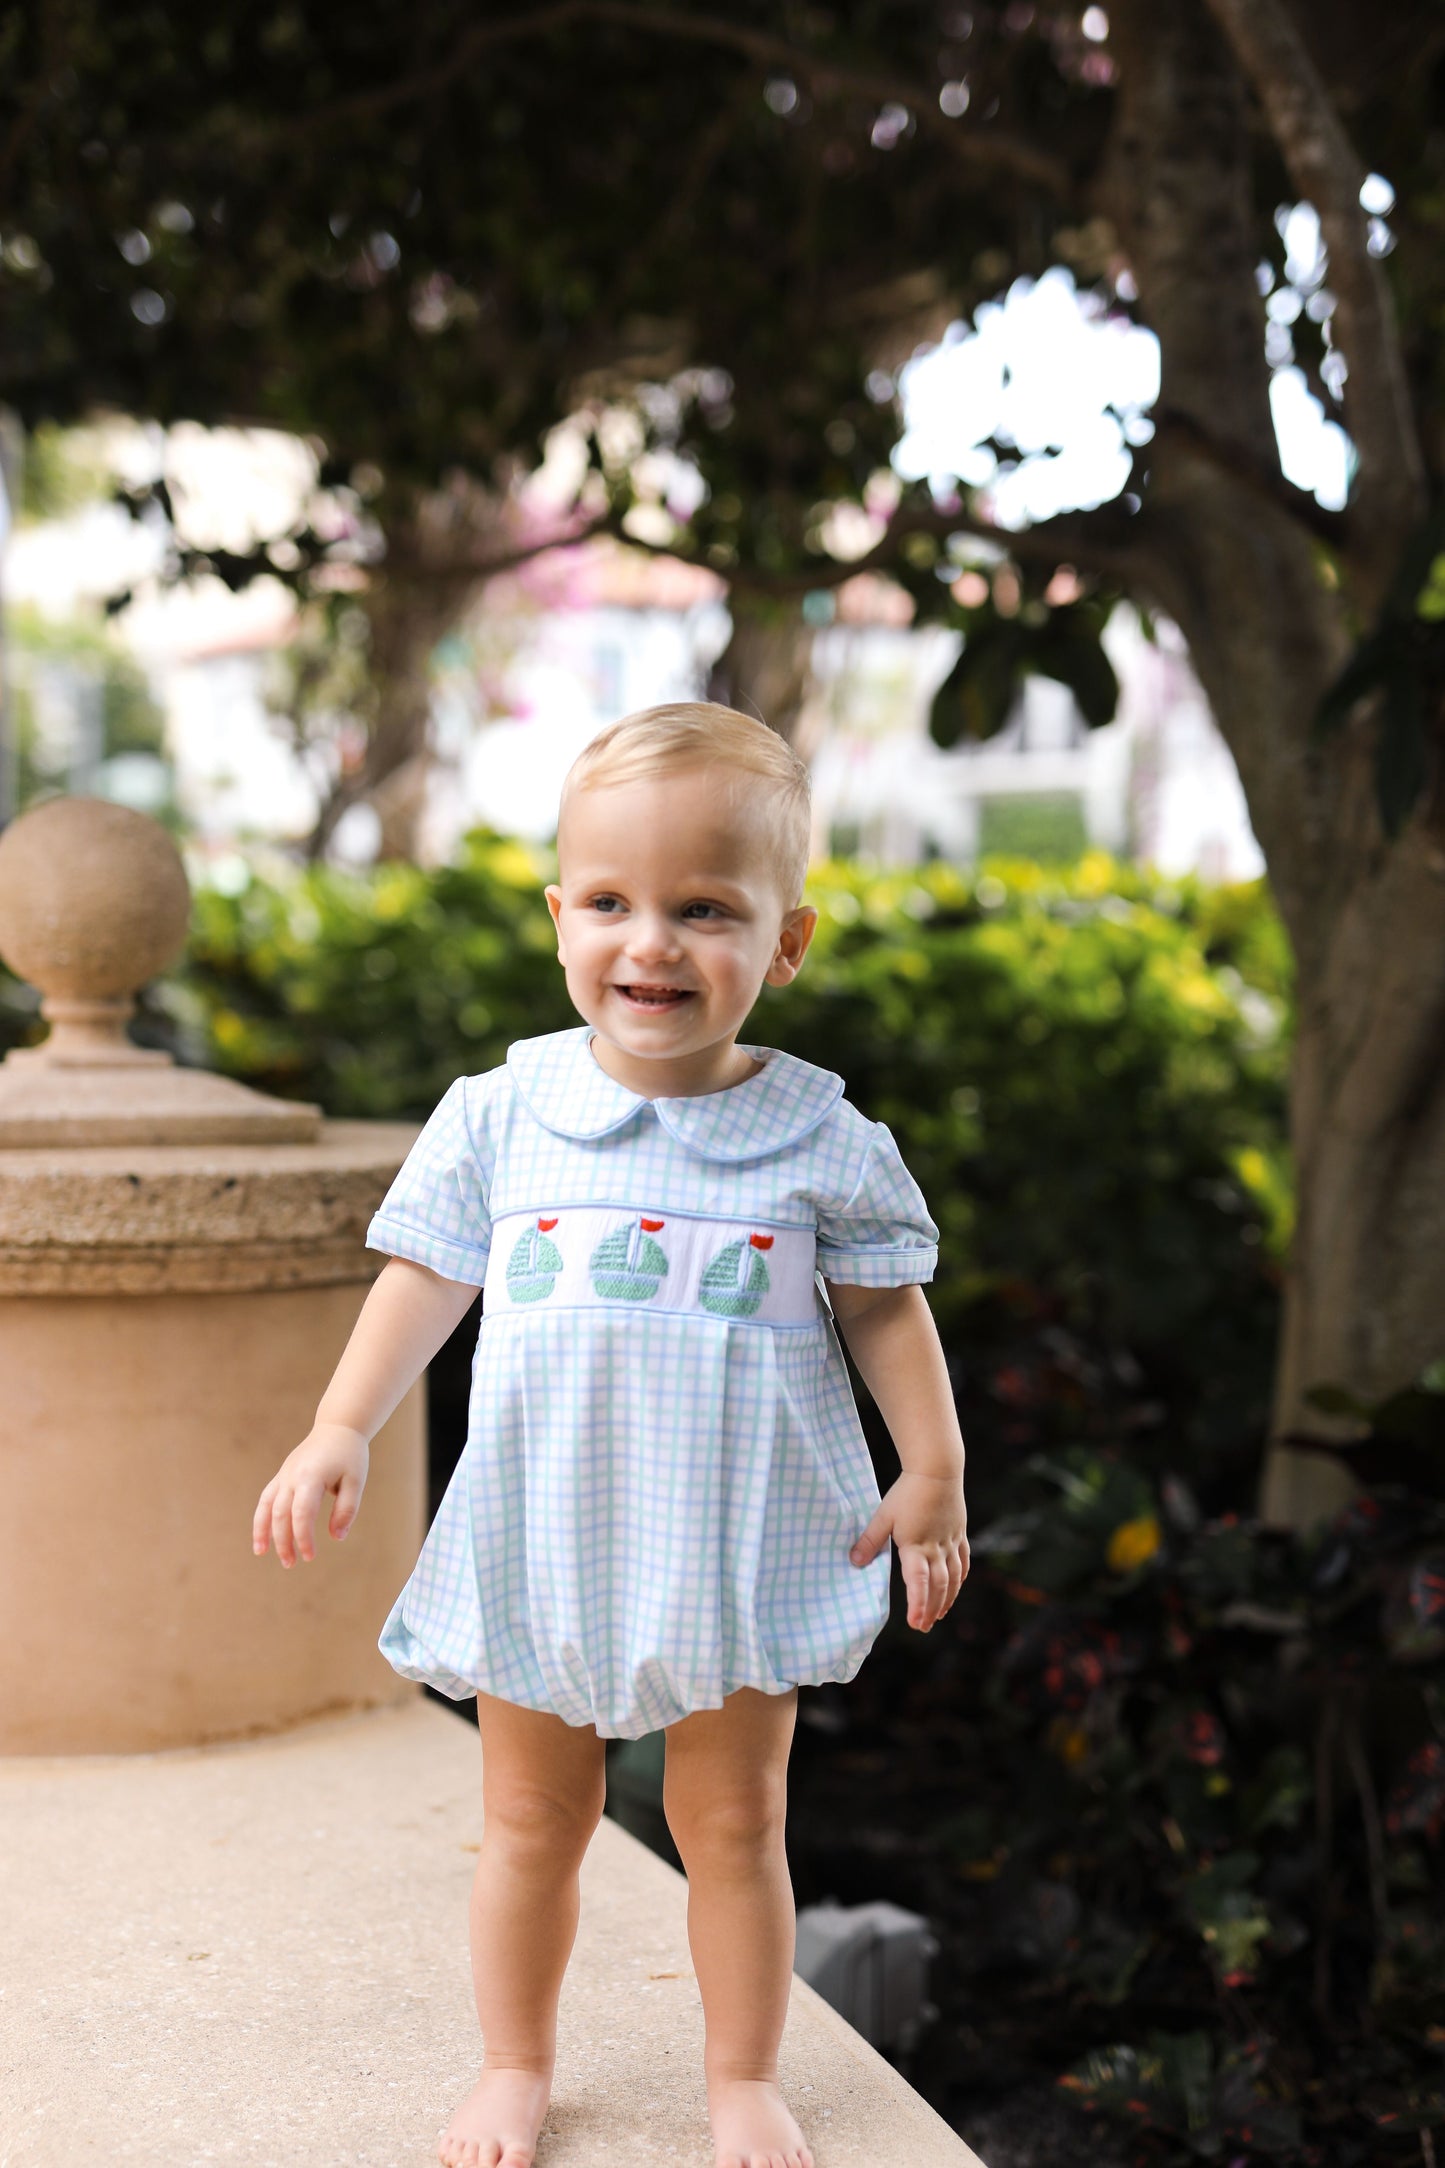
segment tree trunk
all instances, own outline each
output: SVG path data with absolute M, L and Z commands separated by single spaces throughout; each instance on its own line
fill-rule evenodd
M 371 803 L 381 821 L 381 857 L 415 858 L 430 766 L 430 659 L 439 641 L 458 624 L 486 582 L 467 560 L 494 554 L 502 524 L 496 508 L 473 493 L 463 510 L 445 500 L 425 499 L 385 523 L 386 553 L 358 598 L 369 624 L 368 669 L 373 702 L 361 762 L 341 774 L 320 813 L 307 849 L 313 859 L 324 854 L 343 814 L 356 804 Z
M 727 645 L 714 665 L 709 682 L 709 697 L 763 720 L 791 744 L 810 688 L 813 634 L 795 602 L 763 600 L 735 589 L 728 599 L 733 628 Z
M 1380 845 L 1350 888 L 1324 958 L 1301 979 L 1299 1034 L 1292 1077 L 1291 1112 L 1299 1207 L 1286 1299 L 1274 1415 L 1276 1435 L 1327 1436 L 1350 1430 L 1310 1407 L 1306 1395 L 1317 1384 L 1337 1384 L 1367 1403 L 1413 1382 L 1445 1349 L 1445 862 L 1423 823 L 1416 823 L 1392 846 Z M 1264 1509 L 1271 1519 L 1312 1518 L 1348 1487 L 1339 1464 L 1277 1448 L 1265 1472 Z M 1366 771 L 1357 782 L 1364 804 L 1371 785 Z
M 1351 646 L 1347 610 L 1373 607 L 1409 530 L 1403 515 L 1370 564 L 1347 566 L 1353 597 L 1326 582 L 1309 525 L 1284 502 L 1270 417 L 1251 213 L 1244 91 L 1235 64 L 1199 1 L 1124 0 L 1110 11 L 1123 63 L 1106 203 L 1135 265 L 1146 319 L 1161 341 L 1162 388 L 1148 499 L 1137 520 L 1140 583 L 1179 624 L 1238 769 L 1297 965 L 1298 1033 L 1290 1095 L 1299 1218 L 1286 1281 L 1281 1358 L 1259 1509 L 1272 1523 L 1305 1526 L 1332 1512 L 1353 1487 L 1347 1468 L 1327 1447 L 1352 1427 L 1311 1406 L 1311 1388 L 1332 1384 L 1367 1402 L 1409 1383 L 1445 1348 L 1445 860 L 1423 814 L 1390 843 L 1374 809 L 1368 712 L 1322 745 L 1312 727 L 1319 700 Z

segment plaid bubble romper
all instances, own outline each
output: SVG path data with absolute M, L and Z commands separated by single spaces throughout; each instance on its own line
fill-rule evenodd
M 848 1560 L 880 1497 L 821 1278 L 876 1288 L 929 1281 L 939 1234 L 889 1132 L 846 1102 L 840 1077 L 779 1050 L 744 1047 L 764 1067 L 746 1082 L 708 1095 L 647 1100 L 601 1069 L 586 1025 L 517 1042 L 499 1068 L 457 1081 L 442 1098 L 372 1220 L 367 1245 L 484 1289 L 465 1448 L 419 1557 L 379 1639 L 395 1670 L 459 1700 L 479 1691 L 626 1739 L 662 1728 L 746 1685 L 770 1693 L 854 1676 L 888 1615 L 890 1547 L 863 1569 Z

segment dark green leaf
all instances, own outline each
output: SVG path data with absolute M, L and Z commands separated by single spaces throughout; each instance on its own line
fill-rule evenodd
M 1429 756 L 1419 680 L 1413 673 L 1400 668 L 1390 675 L 1382 708 L 1379 735 L 1376 742 L 1374 768 L 1378 809 L 1387 836 L 1396 837 L 1418 800 L 1428 775 Z

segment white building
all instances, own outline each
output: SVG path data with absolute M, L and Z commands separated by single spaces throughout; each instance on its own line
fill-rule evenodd
M 899 624 L 901 596 L 880 581 L 853 582 L 842 590 L 839 619 L 815 637 L 816 690 L 798 734 L 814 773 L 815 851 L 849 851 L 894 865 L 940 856 L 964 863 L 1035 831 L 1217 878 L 1249 878 L 1261 868 L 1234 767 L 1172 627 L 1147 640 L 1133 611 L 1119 609 L 1105 637 L 1122 688 L 1117 720 L 1090 732 L 1066 689 L 1038 676 L 1026 680 L 1015 712 L 996 739 L 943 752 L 927 736 L 929 703 L 957 654 L 957 635 Z M 545 558 L 488 589 L 485 620 L 495 682 L 483 694 L 465 635 L 447 645 L 434 702 L 434 761 L 422 834 L 422 855 L 445 860 L 467 827 L 479 823 L 543 841 L 552 835 L 563 774 L 583 743 L 606 722 L 641 705 L 700 693 L 728 632 L 722 585 L 709 574 L 673 561 L 595 545 Z M 12 534 L 5 569 L 5 592 L 60 616 L 86 611 L 127 580 L 138 598 L 117 622 L 146 667 L 165 710 L 175 799 L 203 852 L 252 838 L 299 845 L 316 818 L 321 780 L 265 701 L 266 668 L 295 622 L 285 588 L 270 580 L 234 596 L 215 581 L 170 591 L 154 583 L 162 546 L 114 507 L 93 506 L 68 521 Z M 365 863 L 375 846 L 375 816 L 356 808 L 337 835 L 340 855 Z
M 1263 871 L 1234 763 L 1213 721 L 1177 630 L 1165 623 L 1149 641 L 1134 610 L 1121 606 L 1104 635 L 1120 688 L 1116 720 L 1090 731 L 1067 687 L 1037 675 L 1025 679 L 1014 711 L 1001 732 L 987 741 L 943 751 L 928 737 L 929 706 L 960 650 L 956 634 L 839 625 L 819 635 L 814 662 L 830 727 L 818 730 L 812 760 L 818 837 L 884 863 L 916 863 L 932 855 L 967 863 L 1033 828 L 1155 864 L 1168 873 L 1197 871 L 1212 879 L 1248 879 Z

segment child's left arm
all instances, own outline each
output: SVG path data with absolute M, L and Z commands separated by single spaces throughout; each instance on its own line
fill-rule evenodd
M 857 1566 L 869 1565 L 891 1537 L 897 1547 L 907 1595 L 909 1625 L 925 1632 L 949 1610 L 970 1568 L 963 1486 L 964 1450 L 942 1347 L 922 1287 L 916 1284 L 882 1289 L 825 1281 L 829 1299 L 852 1356 L 885 1421 L 899 1455 L 903 1472 L 889 1489 L 849 1555 Z

